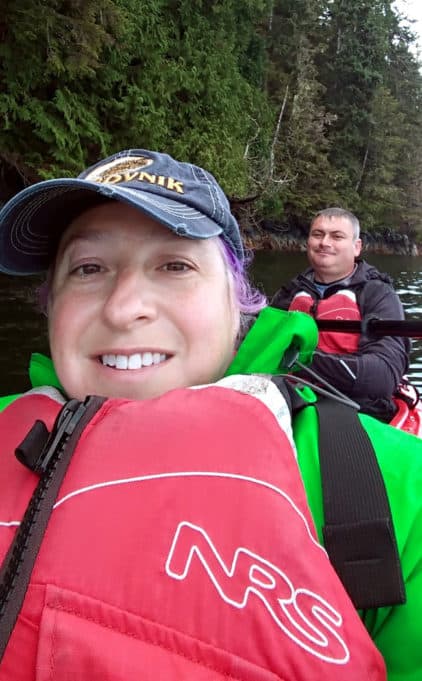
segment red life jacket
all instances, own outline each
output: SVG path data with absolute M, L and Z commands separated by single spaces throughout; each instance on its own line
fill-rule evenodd
M 167 680 L 232 681 L 381 681 L 386 678 L 383 660 L 370 639 L 315 534 L 293 448 L 272 412 L 258 399 L 231 389 L 216 387 L 176 390 L 154 400 L 135 402 L 115 399 L 106 401 L 83 432 L 75 450 L 47 528 L 20 614 L 0 666 L 0 681 L 63 681 L 70 678 L 85 681 Z M 42 419 L 50 429 L 61 406 L 46 396 L 29 394 L 12 403 L 0 416 L 2 438 L 0 446 L 0 559 L 5 555 L 38 478 L 16 460 L 12 452 L 36 419 Z
M 361 316 L 355 292 L 349 289 L 344 289 L 338 291 L 331 296 L 317 301 L 306 291 L 300 291 L 294 297 L 289 307 L 289 311 L 301 311 L 309 314 L 317 319 L 357 320 L 361 321 Z M 318 348 L 323 351 L 336 354 L 344 354 L 356 352 L 358 348 L 359 340 L 359 335 L 355 334 L 336 332 L 321 332 L 319 335 Z

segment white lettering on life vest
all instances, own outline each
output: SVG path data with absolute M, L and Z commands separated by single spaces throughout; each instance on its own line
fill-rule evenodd
M 284 572 L 260 556 L 241 546 L 235 550 L 231 566 L 226 566 L 211 539 L 203 529 L 188 522 L 181 522 L 177 527 L 166 563 L 166 572 L 172 579 L 185 580 L 188 576 L 193 559 L 197 557 L 222 600 L 235 608 L 242 609 L 248 606 L 253 607 L 254 600 L 248 596 L 254 594 L 262 603 L 279 629 L 295 643 L 309 653 L 329 663 L 336 664 L 346 664 L 350 657 L 349 650 L 338 632 L 343 622 L 341 615 L 321 596 L 305 588 L 296 588 Z

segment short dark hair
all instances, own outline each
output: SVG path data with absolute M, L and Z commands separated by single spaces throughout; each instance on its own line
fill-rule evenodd
M 349 221 L 352 227 L 353 231 L 353 240 L 355 241 L 359 239 L 360 233 L 360 224 L 358 218 L 354 214 L 347 210 L 339 207 L 329 207 L 318 212 L 313 218 L 311 222 L 311 228 L 317 218 L 321 216 L 330 218 L 333 217 L 345 218 Z

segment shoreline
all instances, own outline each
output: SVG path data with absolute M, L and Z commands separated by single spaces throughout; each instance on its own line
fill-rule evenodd
M 270 250 L 291 253 L 306 253 L 306 239 L 289 233 L 277 234 L 259 230 L 259 232 L 255 229 L 253 233 L 246 229 L 243 229 L 243 237 L 246 248 L 254 251 L 263 250 Z M 366 253 L 371 253 L 385 255 L 397 255 L 413 257 L 422 256 L 422 244 L 418 244 L 414 242 L 406 235 L 395 233 L 389 234 L 388 237 L 362 233 L 363 249 Z

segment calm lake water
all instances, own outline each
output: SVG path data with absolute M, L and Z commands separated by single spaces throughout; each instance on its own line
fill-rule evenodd
M 34 291 L 41 281 L 35 278 L 13 278 L 0 275 L 0 313 L 2 321 L 0 329 L 0 394 L 20 392 L 29 388 L 26 371 L 31 351 L 47 352 L 46 321 L 36 307 Z M 422 257 L 388 256 L 368 256 L 367 260 L 382 271 L 387 272 L 393 277 L 408 317 L 422 321 Z M 306 267 L 306 256 L 302 254 L 290 254 L 266 251 L 261 251 L 256 254 L 252 270 L 253 279 L 269 297 L 282 285 Z M 415 384 L 422 388 L 422 339 L 413 341 L 410 376 Z

